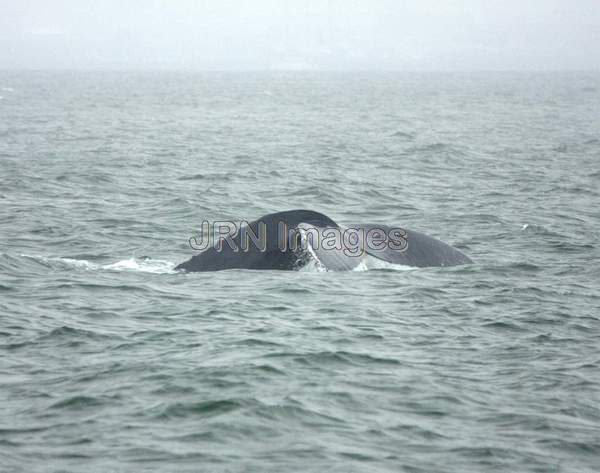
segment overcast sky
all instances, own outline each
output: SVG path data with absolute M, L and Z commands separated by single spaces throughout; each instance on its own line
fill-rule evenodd
M 600 69 L 600 0 L 294 0 L 0 0 L 0 69 L 28 68 L 175 69 L 242 70 L 255 69 L 497 70 Z

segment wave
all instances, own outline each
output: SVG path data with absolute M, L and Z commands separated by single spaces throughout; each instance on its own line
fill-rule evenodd
M 45 264 L 58 263 L 64 265 L 86 270 L 95 271 L 105 270 L 108 271 L 124 271 L 141 272 L 157 274 L 174 274 L 176 263 L 168 261 L 151 259 L 152 258 L 131 258 L 108 264 L 99 264 L 83 259 L 78 259 L 63 257 L 48 257 L 22 254 L 21 256 L 26 257 Z
M 64 257 L 50 257 L 22 254 L 20 256 L 31 259 L 41 264 L 47 265 L 58 264 L 69 267 L 91 271 L 113 271 L 138 272 L 156 274 L 177 274 L 175 268 L 177 264 L 170 261 L 147 258 L 130 258 L 107 264 L 100 264 L 88 260 Z M 373 270 L 388 270 L 403 271 L 417 269 L 412 267 L 390 263 L 369 255 L 364 255 L 352 271 L 359 272 Z M 334 272 L 323 264 L 309 243 L 304 254 L 300 259 L 303 265 L 298 269 L 302 272 Z

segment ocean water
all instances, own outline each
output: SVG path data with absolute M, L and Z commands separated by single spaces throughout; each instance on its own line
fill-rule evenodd
M 0 468 L 1 472 L 212 471 L 392 472 L 597 471 L 600 466 L 600 73 L 354 73 L 0 72 Z M 242 220 L 296 207 L 321 211 L 340 223 L 369 222 L 403 226 L 433 235 L 461 249 L 476 262 L 466 267 L 418 269 L 380 267 L 348 272 L 236 270 L 212 273 L 179 274 L 172 269 L 194 253 L 187 242 L 204 220 Z

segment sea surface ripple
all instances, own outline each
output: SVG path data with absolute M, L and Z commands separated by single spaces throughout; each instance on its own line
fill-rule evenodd
M 5 72 L 0 72 L 0 468 L 5 472 L 207 471 L 379 472 L 598 471 L 600 460 L 600 119 L 600 75 L 596 73 L 233 73 Z M 187 243 L 203 220 L 254 219 L 266 213 L 303 207 L 325 213 L 340 223 L 369 222 L 404 226 L 431 234 L 461 249 L 476 262 L 468 267 L 397 270 L 389 268 L 347 272 L 259 272 L 236 270 L 213 273 L 180 274 L 172 269 L 193 254 Z

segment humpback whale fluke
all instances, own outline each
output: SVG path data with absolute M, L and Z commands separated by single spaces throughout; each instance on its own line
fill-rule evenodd
M 255 269 L 288 270 L 298 269 L 313 260 L 328 270 L 349 270 L 355 268 L 367 255 L 394 264 L 418 267 L 435 267 L 461 265 L 472 262 L 469 257 L 446 243 L 416 231 L 386 225 L 366 224 L 339 225 L 324 214 L 309 210 L 292 210 L 266 215 L 239 228 L 236 233 L 227 236 L 174 269 L 189 271 L 215 271 L 229 269 Z

